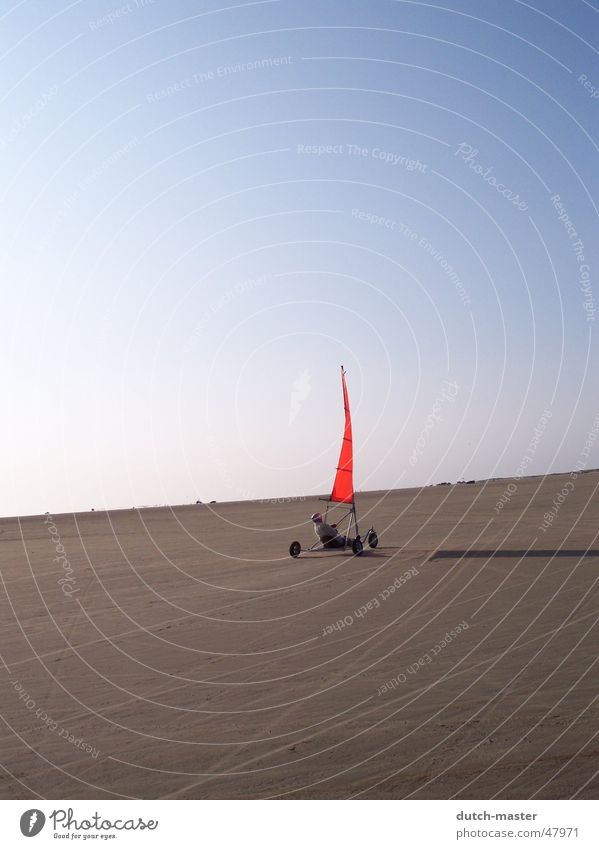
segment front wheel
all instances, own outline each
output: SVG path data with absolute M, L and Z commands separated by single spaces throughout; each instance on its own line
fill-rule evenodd
M 363 545 L 359 537 L 353 541 L 352 546 L 352 551 L 355 556 L 360 556 L 363 552 Z
M 369 546 L 374 549 L 378 546 L 379 541 L 378 536 L 374 530 L 369 533 L 367 540 Z
M 289 553 L 293 558 L 297 558 L 301 551 L 301 544 L 297 541 L 293 541 L 289 548 Z

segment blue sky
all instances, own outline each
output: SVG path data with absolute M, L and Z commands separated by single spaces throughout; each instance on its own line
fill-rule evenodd
M 596 327 L 599 8 L 583 0 L 403 2 L 263 2 L 223 6 L 207 2 L 88 2 L 8 3 L 0 20 L 1 64 L 0 158 L 4 333 L 0 339 L 5 384 L 0 515 L 217 499 L 230 500 L 316 493 L 329 490 L 341 439 L 342 415 L 339 364 L 345 364 L 354 416 L 357 488 L 373 489 L 514 474 L 546 409 L 551 413 L 527 470 L 533 474 L 574 468 L 599 409 Z

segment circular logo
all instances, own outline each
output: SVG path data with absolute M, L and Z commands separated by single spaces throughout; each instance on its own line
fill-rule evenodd
M 23 835 L 29 837 L 35 836 L 41 832 L 45 824 L 45 815 L 40 809 L 30 809 L 23 813 L 20 819 L 20 828 Z

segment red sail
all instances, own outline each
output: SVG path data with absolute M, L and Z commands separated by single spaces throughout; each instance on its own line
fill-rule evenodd
M 353 449 L 351 417 L 346 383 L 345 378 L 345 373 L 342 366 L 342 385 L 345 416 L 345 422 L 344 433 L 336 475 L 330 501 L 350 504 L 354 501 L 353 478 Z

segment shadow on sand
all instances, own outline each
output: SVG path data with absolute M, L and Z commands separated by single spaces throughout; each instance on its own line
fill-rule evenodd
M 430 560 L 442 559 L 475 558 L 504 558 L 537 557 L 545 558 L 558 557 L 580 558 L 585 557 L 599 557 L 599 549 L 528 549 L 471 549 L 469 550 L 438 550 L 431 555 Z
M 365 558 L 383 558 L 388 560 L 393 556 L 392 552 L 397 552 L 402 551 L 401 547 L 384 547 L 380 546 L 375 549 L 365 548 L 359 556 L 354 555 L 350 549 L 345 550 L 341 549 L 317 550 L 313 551 L 303 550 L 297 559 L 299 560 L 316 559 L 320 560 L 323 559 L 340 558 L 361 560 Z M 427 552 L 416 552 L 426 556 Z M 414 552 L 410 551 L 413 557 Z

